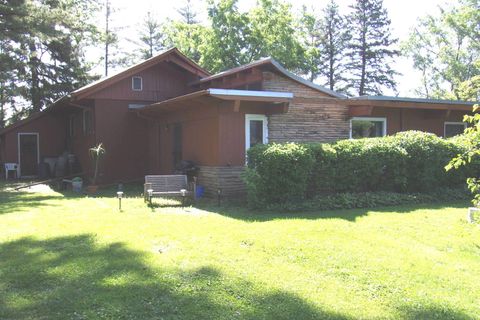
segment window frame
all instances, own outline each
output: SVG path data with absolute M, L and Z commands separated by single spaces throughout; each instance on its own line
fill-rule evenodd
M 385 137 L 387 134 L 387 118 L 385 117 L 353 117 L 350 119 L 349 126 L 349 137 L 350 139 L 354 139 L 353 136 L 353 121 L 357 120 L 358 121 L 373 121 L 382 122 L 383 124 L 382 133 L 382 137 Z
M 263 137 L 262 143 L 267 145 L 268 141 L 268 118 L 266 115 L 258 114 L 245 114 L 245 151 L 249 151 L 247 150 L 251 147 L 250 144 L 250 121 L 254 120 L 255 121 L 262 121 Z
M 140 76 L 134 76 L 133 75 L 132 80 L 131 86 L 133 91 L 143 91 L 143 78 Z M 138 79 L 140 79 L 140 89 L 136 89 L 134 85 L 136 77 Z
M 464 131 L 467 127 L 467 123 L 465 122 L 457 121 L 459 122 L 451 121 L 445 121 L 444 124 L 444 128 L 443 137 L 446 138 L 447 138 L 446 133 L 446 129 L 447 125 L 463 125 L 464 129 Z

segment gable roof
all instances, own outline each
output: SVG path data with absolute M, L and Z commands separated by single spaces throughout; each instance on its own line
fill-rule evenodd
M 209 76 L 212 74 L 187 57 L 175 47 L 173 47 L 157 55 L 120 71 L 107 77 L 102 78 L 71 92 L 68 96 L 81 98 L 91 94 L 111 85 L 112 84 L 136 74 L 162 61 L 170 61 L 184 67 L 189 71 L 201 77 Z
M 263 66 L 269 66 L 279 73 L 297 82 L 307 86 L 313 89 L 331 96 L 342 99 L 346 98 L 346 96 L 335 91 L 329 89 L 323 86 L 316 84 L 301 77 L 291 72 L 286 69 L 279 63 L 274 59 L 270 57 L 266 57 L 268 58 L 263 58 L 245 65 L 223 71 L 213 75 L 205 77 L 195 82 L 194 84 L 198 84 L 203 83 L 230 75 L 249 69 L 256 67 Z
M 33 120 L 38 118 L 59 107 L 63 104 L 76 99 L 80 99 L 105 88 L 115 83 L 138 73 L 162 61 L 170 61 L 181 66 L 182 66 L 200 77 L 210 76 L 212 74 L 204 69 L 184 55 L 181 51 L 174 47 L 157 55 L 111 75 L 100 79 L 75 90 L 68 94 L 58 99 L 41 111 L 35 113 L 24 119 L 18 121 L 0 130 L 0 135 L 5 133 L 11 130 L 22 126 Z

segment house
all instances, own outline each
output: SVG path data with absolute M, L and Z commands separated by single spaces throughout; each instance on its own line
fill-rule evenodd
M 101 182 L 108 183 L 141 179 L 147 174 L 171 174 L 181 160 L 190 160 L 199 166 L 198 181 L 212 195 L 220 189 L 224 195 L 238 194 L 244 190 L 240 175 L 244 168 L 247 149 L 256 143 L 296 141 L 303 142 L 319 141 L 323 142 L 349 138 L 381 136 L 407 130 L 423 130 L 447 137 L 460 133 L 465 127 L 461 117 L 472 110 L 473 103 L 469 102 L 374 96 L 349 98 L 292 74 L 270 57 L 213 75 L 173 48 L 116 74 L 83 87 L 57 101 L 43 111 L 0 131 L 0 163 L 19 163 L 19 175 L 34 176 L 42 159 L 58 156 L 66 151 L 75 155 L 85 173 L 92 172 L 88 149 L 98 143 L 103 143 L 107 151 L 103 163 Z

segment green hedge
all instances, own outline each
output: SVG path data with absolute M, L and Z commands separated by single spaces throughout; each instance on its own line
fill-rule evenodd
M 457 187 L 463 185 L 467 177 L 477 172 L 478 166 L 471 166 L 458 171 L 446 172 L 444 168 L 453 157 L 466 150 L 461 138 L 443 139 L 432 134 L 414 131 L 410 131 L 387 137 L 355 140 L 344 140 L 328 144 L 299 144 L 295 143 L 259 145 L 248 150 L 248 169 L 245 175 L 249 202 L 255 206 L 263 206 L 271 204 L 288 204 L 301 202 L 305 199 L 312 199 L 320 195 L 344 193 L 360 193 L 381 191 L 399 193 L 407 193 L 426 192 L 444 187 Z
M 247 184 L 248 196 L 250 202 L 259 205 L 263 203 L 280 203 L 300 201 L 303 200 L 306 194 L 308 181 L 314 160 L 310 149 L 306 146 L 300 144 L 290 143 L 284 144 L 273 144 L 266 146 L 262 146 L 251 148 L 248 153 L 248 159 L 249 167 L 255 169 L 247 170 L 245 176 Z

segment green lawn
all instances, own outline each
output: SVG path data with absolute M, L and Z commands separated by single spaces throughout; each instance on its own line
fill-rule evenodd
M 87 198 L 50 192 L 13 192 L 0 187 L 0 319 L 480 319 L 480 226 L 466 223 L 466 203 L 410 207 L 289 214 L 284 213 L 268 214 L 252 213 L 246 210 L 203 204 L 198 208 L 146 207 L 136 191 L 129 189 L 123 203 L 124 211 L 119 213 L 113 189 L 110 197 Z

